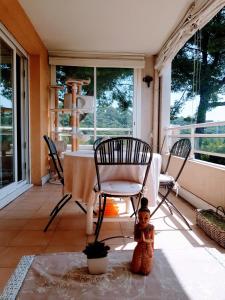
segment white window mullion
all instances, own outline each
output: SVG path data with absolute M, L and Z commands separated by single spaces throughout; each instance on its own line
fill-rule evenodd
M 134 87 L 133 106 L 133 136 L 136 137 L 140 138 L 141 136 L 141 95 L 141 70 L 134 69 Z
M 14 158 L 14 166 L 15 178 L 15 182 L 19 181 L 18 180 L 18 168 L 17 164 L 18 158 L 17 139 L 17 92 L 16 83 L 17 85 L 16 78 L 16 49 L 13 49 L 13 130 L 14 138 L 13 136 L 14 144 L 13 148 L 14 154 L 13 152 Z

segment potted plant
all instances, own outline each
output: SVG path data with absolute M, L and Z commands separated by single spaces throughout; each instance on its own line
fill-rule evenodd
M 107 270 L 108 259 L 107 255 L 109 250 L 110 250 L 110 247 L 106 245 L 105 244 L 104 242 L 96 241 L 93 242 L 88 244 L 84 250 L 83 249 L 83 253 L 87 255 L 87 262 L 90 275 L 91 274 L 101 274 L 106 272 Z

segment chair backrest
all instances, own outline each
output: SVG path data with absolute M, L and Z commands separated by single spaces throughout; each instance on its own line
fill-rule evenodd
M 58 154 L 56 147 L 52 139 L 46 135 L 42 136 L 47 144 L 49 151 L 49 155 L 51 158 L 58 176 L 62 184 L 64 184 L 63 173 L 63 168 L 59 157 Z
M 94 155 L 95 159 L 96 171 L 98 183 L 98 188 L 101 189 L 101 182 L 100 177 L 99 166 L 121 165 L 141 165 L 146 166 L 142 184 L 144 188 L 145 185 L 152 159 L 152 149 L 150 145 L 143 141 L 139 139 L 130 137 L 118 137 L 114 138 L 110 138 L 106 140 L 99 143 L 95 149 Z
M 100 143 L 103 139 L 103 137 L 100 137 L 96 139 L 93 144 L 93 150 L 97 149 L 96 148 Z
M 174 178 L 176 182 L 177 181 L 185 165 L 191 151 L 191 143 L 189 139 L 186 138 L 182 139 L 178 140 L 180 141 L 175 142 L 170 151 L 169 157 L 167 163 L 165 170 L 166 173 L 168 169 L 171 161 L 171 157 L 174 156 L 179 157 L 184 159 L 184 160 L 179 170 L 177 176 Z

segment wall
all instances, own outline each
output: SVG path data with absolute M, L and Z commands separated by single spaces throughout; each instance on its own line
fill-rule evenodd
M 152 142 L 152 129 L 153 131 L 152 125 L 153 103 L 153 82 L 150 83 L 150 87 L 148 88 L 146 83 L 141 79 L 147 75 L 151 75 L 149 76 L 153 77 L 153 66 L 154 60 L 153 56 L 150 56 L 145 58 L 145 69 L 142 70 L 140 79 L 141 85 L 141 108 L 139 114 L 140 121 L 141 125 L 140 130 L 140 138 L 151 144 Z M 137 99 L 137 104 L 138 106 L 139 102 Z M 137 110 L 139 109 L 138 107 Z
M 170 106 L 171 98 L 170 100 L 171 88 L 171 64 L 167 64 L 169 65 L 165 66 L 162 72 L 160 79 L 160 106 L 159 111 L 160 109 L 159 125 L 160 123 L 159 130 L 159 150 L 161 153 L 161 149 L 163 145 L 163 149 L 167 149 L 167 147 L 165 143 L 164 144 L 165 128 L 169 128 L 170 124 Z
M 203 200 L 207 203 L 215 207 L 222 205 L 225 209 L 225 186 L 224 182 L 225 174 L 225 167 L 207 163 L 195 160 L 189 160 L 186 165 L 179 180 L 179 185 L 183 188 L 188 191 L 193 195 Z M 173 158 L 172 162 L 171 167 L 168 172 L 174 176 L 181 164 L 182 159 L 178 158 Z M 201 208 L 201 201 L 194 203 L 199 208 Z
M 30 79 L 29 83 L 30 89 L 30 117 L 31 163 L 31 177 L 32 183 L 39 185 L 41 182 L 41 177 L 47 173 L 46 148 L 43 142 L 42 134 L 47 133 L 48 111 L 48 86 L 50 81 L 47 50 L 34 28 L 32 24 L 19 4 L 17 0 L 0 0 L 0 19 L 3 24 L 14 37 L 17 41 L 29 55 L 29 67 Z

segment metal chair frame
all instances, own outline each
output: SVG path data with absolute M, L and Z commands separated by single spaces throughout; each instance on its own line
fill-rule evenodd
M 104 137 L 100 137 L 96 139 L 93 144 L 93 150 L 97 149 L 96 148 L 101 142 L 103 138 Z
M 49 155 L 51 158 L 56 171 L 59 179 L 64 188 L 64 185 L 63 168 L 55 145 L 52 139 L 46 135 L 42 136 L 47 144 L 49 151 Z M 45 233 L 56 216 L 66 203 L 72 198 L 72 194 L 65 194 L 60 200 L 53 209 L 50 214 L 50 219 L 46 226 L 44 230 Z M 85 213 L 87 213 L 86 209 L 77 201 L 74 202 L 81 208 L 81 210 Z
M 169 157 L 166 165 L 165 170 L 163 173 L 164 174 L 166 173 L 169 167 L 171 161 L 171 157 L 174 156 L 179 157 L 184 159 L 184 160 L 173 182 L 165 183 L 160 187 L 165 187 L 167 190 L 166 194 L 159 193 L 162 197 L 162 199 L 154 211 L 152 212 L 151 217 L 152 217 L 162 204 L 165 203 L 171 214 L 173 214 L 172 209 L 181 217 L 190 230 L 192 230 L 189 223 L 183 215 L 176 207 L 168 198 L 168 196 L 172 191 L 175 184 L 179 178 L 182 172 L 190 154 L 191 150 L 191 143 L 189 139 L 186 138 L 182 139 L 178 140 L 180 141 L 175 142 L 170 151 Z
M 135 216 L 135 222 L 136 220 L 136 213 L 138 209 L 140 201 L 146 182 L 148 176 L 151 163 L 152 159 L 152 149 L 150 145 L 143 141 L 139 139 L 130 137 L 118 137 L 114 138 L 111 138 L 101 142 L 96 146 L 94 154 L 96 170 L 98 191 L 100 191 L 99 200 L 99 214 L 95 232 L 96 237 L 95 240 L 99 240 L 98 239 L 104 215 L 106 205 L 107 197 L 113 197 L 117 198 L 130 197 Z M 142 184 L 142 189 L 138 194 L 130 195 L 116 195 L 104 193 L 101 192 L 101 178 L 99 170 L 99 166 L 103 166 L 104 165 L 145 165 L 146 167 L 145 173 Z M 135 208 L 133 197 L 138 198 L 137 208 Z M 103 199 L 103 206 L 102 203 L 102 197 Z

